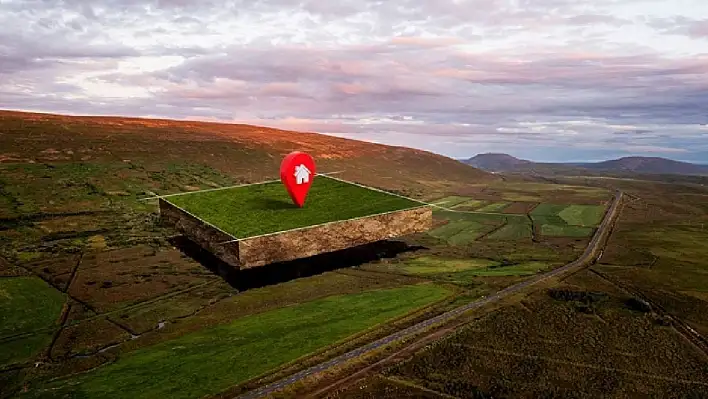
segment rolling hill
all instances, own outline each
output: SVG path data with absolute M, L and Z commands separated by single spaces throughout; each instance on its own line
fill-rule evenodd
M 486 171 L 497 172 L 533 173 L 546 174 L 573 174 L 593 172 L 616 173 L 657 174 L 698 175 L 708 175 L 708 166 L 695 164 L 656 157 L 627 157 L 595 163 L 543 163 L 520 159 L 507 154 L 499 154 L 490 153 L 486 154 L 479 154 L 462 162 Z
M 470 165 L 483 170 L 492 171 L 505 171 L 512 170 L 534 163 L 530 161 L 519 159 L 508 154 L 496 153 L 486 153 L 484 154 L 479 154 L 474 157 L 467 160 L 465 162 Z
M 584 164 L 583 167 L 599 170 L 608 171 L 627 172 L 657 174 L 672 174 L 701 175 L 708 174 L 708 166 L 695 164 L 667 159 L 658 157 L 623 157 L 623 158 L 596 163 Z
M 402 190 L 412 194 L 424 189 L 428 190 L 445 187 L 450 184 L 491 181 L 500 178 L 447 157 L 420 150 L 377 144 L 312 133 L 297 132 L 240 124 L 115 117 L 73 116 L 0 110 L 0 164 L 53 163 L 80 162 L 90 164 L 121 163 L 137 164 L 141 168 L 162 167 L 171 163 L 191 163 L 204 165 L 244 182 L 251 182 L 277 178 L 282 157 L 290 151 L 297 150 L 309 152 L 315 159 L 321 172 L 345 171 L 343 175 L 348 179 L 392 190 Z

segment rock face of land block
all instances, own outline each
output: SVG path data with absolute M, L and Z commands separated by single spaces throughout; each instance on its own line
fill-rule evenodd
M 182 233 L 229 264 L 240 269 L 262 266 L 267 264 L 303 258 L 409 234 L 427 231 L 432 227 L 432 207 L 425 206 L 318 225 L 242 239 L 237 239 L 164 200 L 160 198 L 159 203 L 162 218 Z
M 160 215 L 163 220 L 174 227 L 180 232 L 230 265 L 237 266 L 239 263 L 239 251 L 238 242 L 234 242 L 234 237 L 229 234 L 224 232 L 166 201 L 160 197 L 159 202 Z

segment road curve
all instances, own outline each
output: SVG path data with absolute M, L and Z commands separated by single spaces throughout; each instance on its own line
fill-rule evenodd
M 602 243 L 606 240 L 616 217 L 623 194 L 620 190 L 616 190 L 613 200 L 596 232 L 583 253 L 577 260 L 560 267 L 504 289 L 486 297 L 467 304 L 426 320 L 326 361 L 259 388 L 240 395 L 235 399 L 254 399 L 264 397 L 302 380 L 353 359 L 402 339 L 411 337 L 431 326 L 449 321 L 464 313 L 498 301 L 531 286 L 574 269 L 590 266 L 601 252 L 603 247 Z

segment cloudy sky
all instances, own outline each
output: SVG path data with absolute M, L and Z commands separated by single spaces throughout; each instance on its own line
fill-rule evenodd
M 455 157 L 467 157 L 482 152 L 503 152 L 538 160 L 591 160 L 630 155 L 647 155 L 708 162 L 708 21 L 708 0 L 304 0 L 257 0 L 227 1 L 205 0 L 0 0 L 0 108 L 78 114 L 121 115 L 231 121 L 318 132 L 390 144 L 412 146 Z

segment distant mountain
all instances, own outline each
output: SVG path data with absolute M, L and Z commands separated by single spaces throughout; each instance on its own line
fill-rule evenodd
M 592 164 L 584 164 L 583 167 L 590 168 L 597 170 L 606 170 L 620 172 L 629 172 L 655 174 L 674 174 L 695 175 L 708 174 L 708 166 L 678 161 L 657 157 L 625 157 Z
M 519 159 L 507 154 L 497 153 L 487 153 L 483 154 L 479 154 L 467 160 L 462 161 L 472 166 L 489 171 L 509 171 L 525 165 L 534 164 L 531 161 Z
M 478 155 L 462 162 L 484 170 L 492 172 L 505 172 L 561 174 L 580 173 L 594 171 L 616 173 L 665 174 L 692 175 L 708 175 L 708 165 L 702 165 L 656 157 L 640 157 L 634 156 L 593 163 L 543 163 L 520 159 L 507 154 L 488 153 Z

